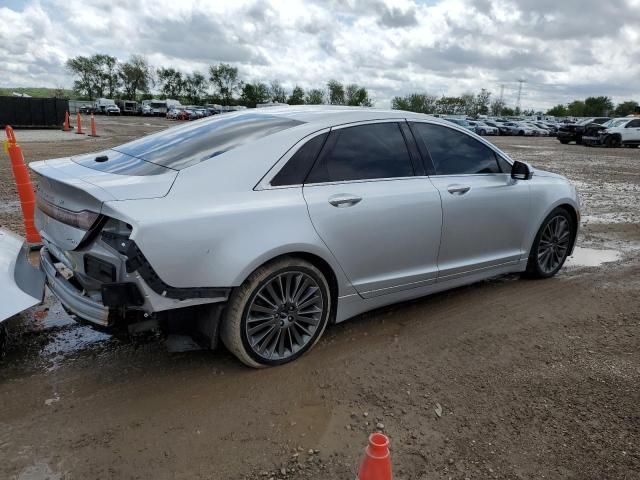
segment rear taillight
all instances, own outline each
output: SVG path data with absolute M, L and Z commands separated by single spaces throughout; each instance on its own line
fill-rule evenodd
M 67 225 L 85 230 L 89 230 L 99 217 L 100 214 L 86 210 L 78 212 L 71 211 L 55 205 L 39 197 L 38 196 L 36 204 L 39 209 L 48 216 Z

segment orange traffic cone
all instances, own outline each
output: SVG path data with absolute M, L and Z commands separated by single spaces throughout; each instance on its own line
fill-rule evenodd
M 88 136 L 94 137 L 98 137 L 97 133 L 96 132 L 96 127 L 94 115 L 95 114 L 91 113 L 91 134 Z
M 77 114 L 77 127 L 76 134 L 84 134 L 83 130 L 82 132 L 81 119 L 81 115 L 79 111 Z
M 389 448 L 389 440 L 383 433 L 374 433 L 369 436 L 369 443 L 365 450 L 365 455 L 360 467 L 358 475 L 358 480 L 392 480 L 392 469 Z
M 63 127 L 63 131 L 70 131 L 69 118 L 69 113 L 67 110 L 65 113 L 65 118 Z
M 5 143 L 5 148 L 10 158 L 22 209 L 27 242 L 34 244 L 41 243 L 41 238 L 34 225 L 35 196 L 33 188 L 20 146 L 17 144 L 14 132 L 11 126 L 6 126 L 5 131 L 8 139 Z

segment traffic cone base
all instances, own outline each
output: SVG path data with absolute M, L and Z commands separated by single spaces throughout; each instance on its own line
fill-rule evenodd
M 365 455 L 360 466 L 357 480 L 392 480 L 392 469 L 389 448 L 389 439 L 383 433 L 374 433 L 369 436 L 368 445 L 365 450 Z

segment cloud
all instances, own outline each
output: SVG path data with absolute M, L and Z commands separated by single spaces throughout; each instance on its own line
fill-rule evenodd
M 498 95 L 503 84 L 506 102 L 515 102 L 518 78 L 526 78 L 522 102 L 524 107 L 543 108 L 589 95 L 608 95 L 619 101 L 640 96 L 640 0 L 365 0 L 237 0 L 230 2 L 191 0 L 93 0 L 28 0 L 0 6 L 0 17 L 13 28 L 0 30 L 0 86 L 72 86 L 73 80 L 65 68 L 67 58 L 104 52 L 125 60 L 132 54 L 144 54 L 154 66 L 170 66 L 184 70 L 206 72 L 209 65 L 222 62 L 236 64 L 244 81 L 280 81 L 288 90 L 297 84 L 305 88 L 324 87 L 328 79 L 365 85 L 378 106 L 389 106 L 392 97 L 416 91 L 453 95 L 486 88 Z

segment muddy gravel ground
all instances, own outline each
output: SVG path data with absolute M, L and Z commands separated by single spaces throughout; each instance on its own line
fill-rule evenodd
M 511 275 L 374 312 L 330 328 L 315 350 L 293 364 L 260 372 L 244 368 L 226 351 L 168 354 L 162 338 L 126 343 L 72 322 L 53 299 L 10 321 L 12 347 L 0 366 L 0 479 L 354 479 L 368 433 L 380 429 L 390 435 L 395 479 L 537 478 L 562 479 L 638 479 L 640 470 L 640 149 L 603 149 L 561 145 L 553 138 L 500 137 L 493 140 L 514 158 L 566 175 L 579 186 L 584 206 L 578 251 L 556 278 L 530 282 Z M 98 118 L 98 138 L 60 141 L 56 135 L 31 131 L 22 143 L 28 161 L 101 149 L 172 124 L 164 119 Z M 7 157 L 0 164 L 0 225 L 23 231 Z

